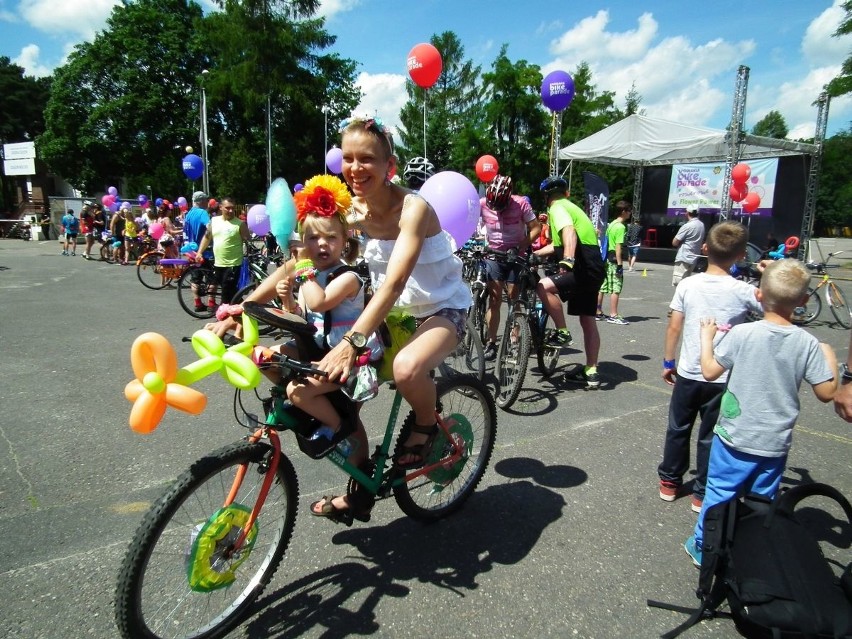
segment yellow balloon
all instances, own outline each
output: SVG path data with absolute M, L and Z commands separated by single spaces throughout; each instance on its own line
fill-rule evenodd
M 259 341 L 258 321 L 244 312 L 242 315 L 243 342 L 251 346 L 256 345 Z M 246 353 L 250 352 L 250 348 Z
M 222 365 L 222 361 L 221 357 L 213 356 L 208 356 L 181 368 L 178 372 L 175 380 L 178 384 L 189 385 L 196 382 L 205 377 L 212 374 L 221 369 Z
M 191 339 L 193 348 L 199 357 L 203 358 L 211 356 L 220 357 L 225 353 L 226 348 L 221 339 L 214 332 L 204 329 L 194 332 Z
M 242 354 L 234 352 L 228 352 L 223 355 L 222 359 L 224 364 L 221 372 L 224 378 L 235 387 L 241 390 L 250 390 L 255 388 L 260 384 L 261 378 L 261 373 L 257 367 L 251 359 Z

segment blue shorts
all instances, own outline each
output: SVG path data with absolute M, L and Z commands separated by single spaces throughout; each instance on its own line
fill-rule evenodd
M 629 256 L 636 257 L 637 257 L 641 246 L 637 245 L 638 246 L 629 246 L 627 247 Z
M 466 332 L 467 314 L 467 310 L 446 308 L 440 310 L 433 314 L 425 317 L 416 319 L 416 326 L 419 328 L 425 321 L 431 317 L 442 317 L 450 321 L 453 325 L 455 329 L 458 342 L 463 340 Z
M 516 264 L 508 264 L 499 262 L 495 260 L 486 258 L 485 263 L 488 281 L 494 281 L 514 283 L 520 270 L 520 265 Z

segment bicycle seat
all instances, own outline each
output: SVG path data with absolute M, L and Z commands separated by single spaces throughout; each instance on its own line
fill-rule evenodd
M 242 305 L 245 313 L 257 320 L 274 327 L 295 334 L 308 335 L 312 336 L 316 331 L 316 327 L 306 322 L 306 320 L 299 316 L 282 310 L 271 305 L 254 302 L 244 302 Z

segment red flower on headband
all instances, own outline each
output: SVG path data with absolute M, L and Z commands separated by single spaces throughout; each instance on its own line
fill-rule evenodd
M 344 215 L 351 205 L 351 197 L 344 183 L 337 176 L 321 175 L 312 178 L 306 182 L 302 190 L 294 194 L 298 222 L 302 224 L 309 213 L 321 217 L 331 217 L 335 215 Z
M 337 209 L 337 205 L 333 194 L 328 190 L 318 186 L 307 198 L 307 204 L 315 213 L 323 217 L 329 217 L 335 214 Z

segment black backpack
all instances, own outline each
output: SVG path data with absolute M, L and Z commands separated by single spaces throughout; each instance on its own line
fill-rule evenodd
M 692 614 L 688 620 L 661 637 L 672 639 L 702 619 L 720 616 L 732 618 L 739 632 L 745 637 L 759 639 L 833 639 L 852 638 L 852 563 L 847 565 L 840 578 L 836 577 L 813 532 L 805 527 L 794 512 L 796 505 L 806 497 L 820 495 L 833 499 L 843 508 L 848 522 L 852 524 L 852 505 L 838 490 L 823 483 L 801 484 L 783 492 L 773 501 L 753 496 L 712 506 L 705 515 L 703 551 L 697 596 L 701 602 L 696 610 L 649 600 L 647 605 Z M 830 536 L 838 547 L 849 548 L 851 532 L 848 523 L 838 522 L 825 512 L 816 510 L 823 516 L 819 523 L 827 540 Z M 718 611 L 727 600 L 730 612 Z M 838 524 L 842 533 L 837 537 Z

